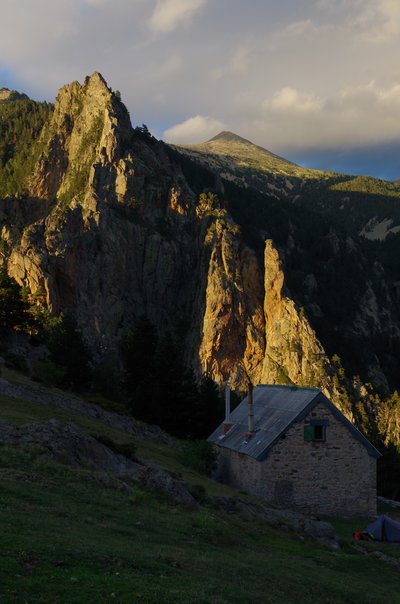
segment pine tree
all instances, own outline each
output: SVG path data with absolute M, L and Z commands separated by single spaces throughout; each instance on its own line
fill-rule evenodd
M 0 333 L 3 335 L 13 330 L 23 330 L 27 328 L 30 322 L 29 307 L 28 303 L 22 298 L 22 288 L 9 276 L 4 268 L 0 270 Z

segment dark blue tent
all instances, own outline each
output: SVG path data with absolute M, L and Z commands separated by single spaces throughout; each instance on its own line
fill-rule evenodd
M 376 520 L 367 527 L 366 531 L 370 534 L 377 540 L 381 541 L 396 542 L 400 542 L 400 522 L 397 522 L 385 515 L 381 515 L 376 518 Z

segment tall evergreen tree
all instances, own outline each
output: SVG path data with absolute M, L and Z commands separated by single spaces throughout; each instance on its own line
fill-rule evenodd
M 122 340 L 121 345 L 121 349 L 125 365 L 125 387 L 129 396 L 131 396 L 150 372 L 158 342 L 158 337 L 157 332 L 154 326 L 146 317 L 142 316 L 137 319 L 132 330 L 128 332 Z
M 53 361 L 59 365 L 65 368 L 65 386 L 74 388 L 79 390 L 87 386 L 90 380 L 90 368 L 89 364 L 90 356 L 77 324 L 74 316 L 68 312 L 63 312 L 59 316 L 49 317 L 44 327 L 46 343 L 51 353 Z
M 27 328 L 30 324 L 29 305 L 23 298 L 22 293 L 22 288 L 9 276 L 3 267 L 0 271 L 0 333 L 3 335 L 13 330 L 22 330 Z
M 192 372 L 185 366 L 182 355 L 182 348 L 176 338 L 169 334 L 158 336 L 154 327 L 147 319 L 141 318 L 136 323 L 132 331 L 124 338 L 122 346 L 126 375 L 125 384 L 134 416 L 146 422 L 156 424 L 175 436 L 186 438 L 205 438 L 222 418 L 222 403 L 214 383 L 208 379 L 203 379 L 198 385 Z

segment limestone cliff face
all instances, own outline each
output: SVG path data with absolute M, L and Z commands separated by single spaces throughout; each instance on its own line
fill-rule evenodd
M 178 192 L 171 186 L 173 171 L 162 145 L 145 143 L 135 137 L 126 109 L 108 87 L 99 74 L 95 73 L 82 85 L 74 83 L 65 87 L 59 92 L 52 120 L 42 135 L 45 147 L 31 180 L 31 196 L 43 202 L 45 216 L 25 226 L 21 236 L 16 235 L 8 261 L 9 273 L 33 292 L 44 291 L 47 306 L 55 312 L 68 308 L 73 308 L 88 339 L 99 349 L 105 349 L 115 344 L 122 332 L 130 326 L 134 318 L 144 313 L 162 329 L 171 328 L 187 317 L 187 308 L 193 308 L 194 287 L 191 278 L 196 271 L 197 252 L 193 248 L 190 233 L 183 230 L 182 215 L 188 212 L 193 196 L 187 186 L 181 186 Z M 166 173 L 163 179 L 159 174 L 162 169 Z
M 236 225 L 218 219 L 209 233 L 211 252 L 208 269 L 203 320 L 199 356 L 202 368 L 217 381 L 230 380 L 231 385 L 244 389 L 248 378 L 257 383 L 260 377 L 265 345 L 264 333 L 265 329 L 262 305 L 262 284 L 260 270 L 254 253 L 241 243 Z
M 326 393 L 335 399 L 339 399 L 332 377 L 334 372 L 323 347 L 304 313 L 289 296 L 285 288 L 283 267 L 278 251 L 271 240 L 266 240 L 264 266 L 260 267 L 253 252 L 241 243 L 236 227 L 232 224 L 227 225 L 222 221 L 216 221 L 211 235 L 212 247 L 208 270 L 201 340 L 199 355 L 203 370 L 210 374 L 217 381 L 223 381 L 229 378 L 232 385 L 240 389 L 246 389 L 246 381 L 250 378 L 253 383 L 272 383 L 322 387 Z
M 283 376 L 295 384 L 315 377 L 323 350 L 306 320 L 300 317 L 292 300 L 282 295 L 283 271 L 271 241 L 267 244 L 264 269 L 251 249 L 244 244 L 238 227 L 226 211 L 198 203 L 179 170 L 168 157 L 163 146 L 156 142 L 135 137 L 127 111 L 99 74 L 95 73 L 82 85 L 76 82 L 60 89 L 51 121 L 42 133 L 43 150 L 30 181 L 30 197 L 43 205 L 41 211 L 14 236 L 8 261 L 9 273 L 33 292 L 40 292 L 50 310 L 74 309 L 86 336 L 99 352 L 115 347 L 119 339 L 137 317 L 144 314 L 161 330 L 174 329 L 181 324 L 188 325 L 184 343 L 188 362 L 217 381 L 230 379 L 233 386 L 244 390 L 249 379 L 255 384 L 264 381 L 281 383 Z
M 92 188 L 87 190 L 87 194 L 94 193 L 92 185 L 96 185 L 96 194 L 118 195 L 122 196 L 127 192 L 126 179 L 131 168 L 129 155 L 123 158 L 123 149 L 132 134 L 132 129 L 127 111 L 111 91 L 100 74 L 94 73 L 91 77 L 87 78 L 84 85 L 75 82 L 64 87 L 58 93 L 52 121 L 42 136 L 46 147 L 40 158 L 29 189 L 33 196 L 52 199 L 66 197 L 70 199 L 87 187 L 90 169 L 89 182 Z M 125 173 L 125 182 L 121 182 L 121 171 L 120 160 Z
M 306 387 L 318 387 L 337 405 L 350 421 L 355 421 L 352 407 L 349 401 L 343 379 L 343 369 L 334 365 L 326 353 L 306 315 L 304 309 L 300 308 L 289 295 L 285 283 L 285 275 L 282 262 L 278 251 L 271 240 L 267 240 L 265 245 L 264 268 L 264 291 L 265 339 L 266 345 L 261 374 L 259 378 L 259 383 L 282 384 L 291 384 Z
M 326 354 L 314 331 L 305 316 L 303 309 L 299 309 L 293 300 L 285 294 L 284 273 L 279 254 L 272 241 L 267 239 L 265 250 L 265 291 L 264 308 L 266 323 L 266 347 L 262 373 L 262 381 L 266 383 L 291 383 L 299 385 L 319 385 L 326 372 L 328 361 Z
M 162 143 L 138 136 L 132 129 L 127 111 L 99 74 L 95 73 L 82 85 L 76 82 L 60 90 L 52 119 L 42 134 L 43 151 L 30 181 L 30 195 L 43 204 L 44 212 L 30 223 L 23 225 L 21 233 L 15 235 L 8 260 L 9 273 L 33 292 L 41 292 L 49 308 L 55 312 L 68 308 L 74 309 L 85 335 L 99 353 L 116 346 L 119 339 L 137 317 L 144 314 L 162 331 L 187 325 L 183 343 L 188 361 L 199 371 L 204 371 L 218 381 L 230 377 L 237 387 L 245 388 L 248 377 L 256 383 L 260 380 L 265 348 L 265 325 L 263 309 L 263 272 L 253 252 L 243 244 L 239 230 L 226 211 L 219 210 L 215 216 L 207 207 L 201 208 L 177 166 L 171 162 Z

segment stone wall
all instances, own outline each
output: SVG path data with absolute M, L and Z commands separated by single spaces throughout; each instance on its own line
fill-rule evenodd
M 219 446 L 219 456 L 218 477 L 221 481 L 271 502 L 291 507 L 296 507 L 306 512 L 324 515 L 343 516 L 372 516 L 376 514 L 376 461 L 363 446 L 340 421 L 336 419 L 324 404 L 320 402 L 304 420 L 293 424 L 286 433 L 273 447 L 264 461 L 258 461 L 253 458 Z M 326 440 L 322 442 L 305 442 L 304 437 L 304 427 L 311 420 L 328 420 L 329 424 L 326 428 Z

